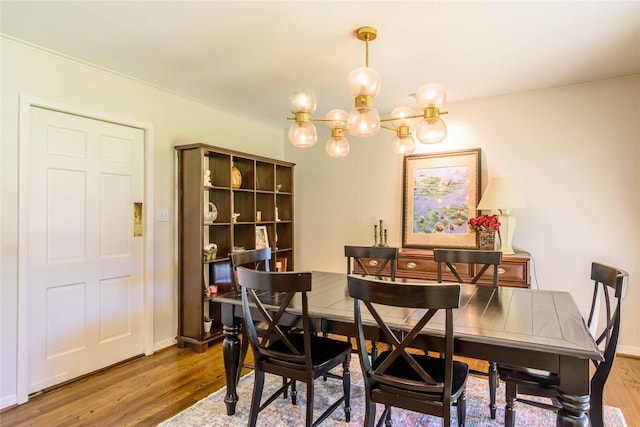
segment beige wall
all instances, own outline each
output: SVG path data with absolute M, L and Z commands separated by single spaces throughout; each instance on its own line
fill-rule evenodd
M 153 126 L 154 206 L 150 207 L 155 212 L 160 208 L 168 208 L 173 222 L 174 202 L 174 144 L 201 142 L 275 158 L 283 157 L 282 130 L 233 113 L 68 59 L 3 38 L 1 47 L 2 57 L 2 82 L 1 221 L 2 244 L 0 269 L 1 275 L 0 302 L 1 306 L 0 349 L 1 371 L 0 408 L 15 403 L 16 395 L 17 291 L 18 216 L 18 106 L 21 93 L 115 117 L 147 123 Z M 155 269 L 152 281 L 154 294 L 153 308 L 154 330 L 153 342 L 157 348 L 172 344 L 176 335 L 175 230 L 172 222 L 154 222 L 154 228 L 153 260 Z
M 589 284 L 590 262 L 598 261 L 626 269 L 630 274 L 630 287 L 624 309 L 620 351 L 640 356 L 640 288 L 636 286 L 640 276 L 640 124 L 640 74 L 630 77 L 490 98 L 448 105 L 448 138 L 436 146 L 419 145 L 417 152 L 446 151 L 480 147 L 482 151 L 482 188 L 492 176 L 514 176 L 527 200 L 529 207 L 515 211 L 517 222 L 513 243 L 515 247 L 530 252 L 533 258 L 533 288 L 570 291 L 583 311 L 590 305 Z M 319 142 L 311 148 L 301 149 L 285 144 L 285 158 L 296 163 L 296 268 L 343 272 L 347 268 L 342 249 L 345 244 L 373 245 L 373 225 L 382 218 L 389 230 L 389 245 L 402 245 L 402 157 L 393 155 L 390 148 L 391 132 L 383 130 L 374 139 L 349 138 L 352 152 L 345 159 L 331 159 L 324 152 L 324 142 L 328 136 L 326 128 L 318 125 Z

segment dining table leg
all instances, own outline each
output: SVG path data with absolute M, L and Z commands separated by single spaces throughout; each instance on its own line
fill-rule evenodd
M 590 408 L 590 389 L 589 360 L 575 358 L 567 356 L 560 356 L 560 383 L 557 397 L 559 402 L 562 407 L 558 412 L 556 425 L 566 427 L 587 427 L 591 425 L 587 414 Z
M 239 310 L 239 307 L 227 304 L 223 304 L 221 308 L 224 338 L 223 343 L 223 357 L 225 369 L 227 391 L 224 400 L 227 410 L 227 415 L 234 415 L 238 399 L 237 390 L 237 384 L 239 377 L 239 372 L 241 345 L 239 337 L 241 318 L 234 315 L 235 310 Z

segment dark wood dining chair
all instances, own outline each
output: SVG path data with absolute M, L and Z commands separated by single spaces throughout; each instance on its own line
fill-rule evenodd
M 344 402 L 345 420 L 350 422 L 350 375 L 349 366 L 351 355 L 351 347 L 350 343 L 316 335 L 311 326 L 308 311 L 307 292 L 311 291 L 312 276 L 310 272 L 263 272 L 238 267 L 238 281 L 241 287 L 243 311 L 247 334 L 253 351 L 255 380 L 248 425 L 255 427 L 259 413 L 287 389 L 290 384 L 294 405 L 296 396 L 295 385 L 297 380 L 307 383 L 306 426 L 315 426 L 322 422 Z M 314 380 L 321 376 L 333 376 L 329 371 L 342 364 L 342 378 L 343 395 L 326 409 L 317 419 L 313 422 L 314 402 Z M 290 380 L 261 404 L 265 373 L 271 373 Z M 267 331 L 260 338 L 254 326 L 255 321 L 267 322 Z M 289 316 L 285 310 L 294 305 L 303 310 L 301 318 Z M 282 325 L 291 328 L 285 330 Z
M 260 249 L 248 250 L 240 252 L 235 252 L 230 255 L 232 274 L 231 274 L 234 294 L 240 294 L 240 287 L 237 278 L 237 268 L 241 266 L 245 267 L 270 272 L 271 248 Z M 237 378 L 241 377 L 241 372 L 242 368 L 254 369 L 254 365 L 245 363 L 246 356 L 248 351 L 249 344 L 249 340 L 243 337 L 241 344 L 241 349 L 239 369 Z M 266 327 L 264 323 L 258 323 L 255 326 L 259 334 L 265 333 Z M 286 389 L 283 397 L 289 397 Z M 283 378 L 283 385 L 287 382 L 286 378 Z
M 443 272 L 444 268 L 454 275 L 458 283 L 466 283 L 455 267 L 455 263 L 470 264 L 475 264 L 474 268 L 478 269 L 468 283 L 472 284 L 476 284 L 481 277 L 485 274 L 490 267 L 493 267 L 492 276 L 492 285 L 497 288 L 499 279 L 499 265 L 502 261 L 502 251 L 497 251 L 454 249 L 446 249 L 436 248 L 434 251 L 434 259 L 437 263 L 437 276 L 438 282 L 443 282 Z M 498 377 L 496 365 L 494 361 L 488 361 L 489 365 L 488 372 L 472 370 L 472 374 L 487 376 L 489 385 L 490 411 L 490 418 L 495 420 L 496 414 L 496 393 L 498 385 Z
M 389 265 L 389 277 L 391 281 L 395 281 L 399 248 L 395 247 L 354 246 L 345 245 L 344 250 L 347 261 L 347 274 L 352 274 L 357 266 L 361 268 L 364 276 L 373 276 L 379 279 L 384 279 L 382 273 L 386 266 Z M 371 341 L 371 356 L 375 358 L 377 356 L 378 346 L 376 341 Z M 368 263 L 362 260 L 369 259 Z M 349 342 L 351 337 L 346 337 Z
M 446 427 L 451 425 L 451 404 L 456 402 L 458 425 L 463 427 L 466 417 L 466 383 L 468 376 L 468 364 L 453 360 L 453 310 L 459 306 L 460 285 L 441 285 L 414 283 L 393 283 L 371 278 L 349 275 L 348 280 L 349 295 L 354 298 L 354 315 L 357 331 L 357 344 L 365 386 L 366 403 L 364 426 L 375 425 L 376 403 L 384 404 L 385 409 L 377 425 L 381 425 L 383 418 L 389 426 L 391 422 L 391 408 L 395 407 L 442 417 Z M 419 345 L 414 343 L 420 339 L 420 333 L 439 310 L 445 311 L 445 330 L 441 350 L 442 358 L 406 351 Z M 391 348 L 370 361 L 366 350 L 364 315 L 368 318 L 372 316 Z M 379 310 L 380 306 L 418 309 L 411 331 L 392 330 Z
M 603 426 L 603 390 L 616 355 L 620 326 L 622 301 L 625 296 L 628 285 L 628 273 L 620 269 L 593 262 L 591 269 L 591 279 L 594 283 L 593 296 L 590 312 L 587 322 L 587 326 L 592 333 L 598 345 L 604 344 L 604 361 L 600 362 L 592 360 L 595 367 L 595 372 L 591 379 L 591 401 L 589 414 L 591 425 L 597 427 Z M 555 373 L 551 372 L 504 365 L 498 364 L 498 370 L 499 376 L 506 384 L 505 426 L 514 426 L 516 413 L 515 402 L 517 401 L 556 410 L 560 409 L 558 404 L 547 405 L 525 399 L 517 398 L 518 394 L 547 397 L 553 400 L 557 397 L 559 376 Z M 606 319 L 599 321 L 600 305 L 604 299 Z
M 248 267 L 252 267 L 255 269 L 260 269 L 263 271 L 270 271 L 271 248 L 266 248 L 262 249 L 257 249 L 231 253 L 230 258 L 232 273 L 233 292 L 239 295 L 240 291 L 237 281 L 237 267 L 243 266 Z
M 382 272 L 387 265 L 390 265 L 390 272 L 389 276 L 392 281 L 395 280 L 399 248 L 393 247 L 350 246 L 345 245 L 344 249 L 347 260 L 347 274 L 352 274 L 356 265 L 362 269 L 364 275 L 370 275 L 382 279 Z M 364 259 L 372 259 L 368 264 L 362 261 Z M 377 261 L 379 259 L 382 261 Z

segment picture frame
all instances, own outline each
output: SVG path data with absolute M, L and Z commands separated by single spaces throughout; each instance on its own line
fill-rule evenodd
M 435 153 L 429 153 L 405 156 L 403 171 L 403 247 L 426 248 L 444 247 L 457 248 L 477 248 L 476 235 L 468 226 L 468 219 L 476 217 L 480 193 L 480 168 L 481 150 L 477 148 L 465 150 Z
M 263 225 L 259 225 L 261 226 L 256 226 L 255 249 L 264 249 L 269 247 L 269 241 L 267 227 Z

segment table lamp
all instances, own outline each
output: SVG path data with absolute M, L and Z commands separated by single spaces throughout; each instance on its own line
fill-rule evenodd
M 491 179 L 477 207 L 478 210 L 500 210 L 499 220 L 501 224 L 499 232 L 501 246 L 500 250 L 507 255 L 515 253 L 511 244 L 516 222 L 515 217 L 510 214 L 510 209 L 522 208 L 526 207 L 526 201 L 516 187 L 515 183 L 511 177 L 498 177 Z

